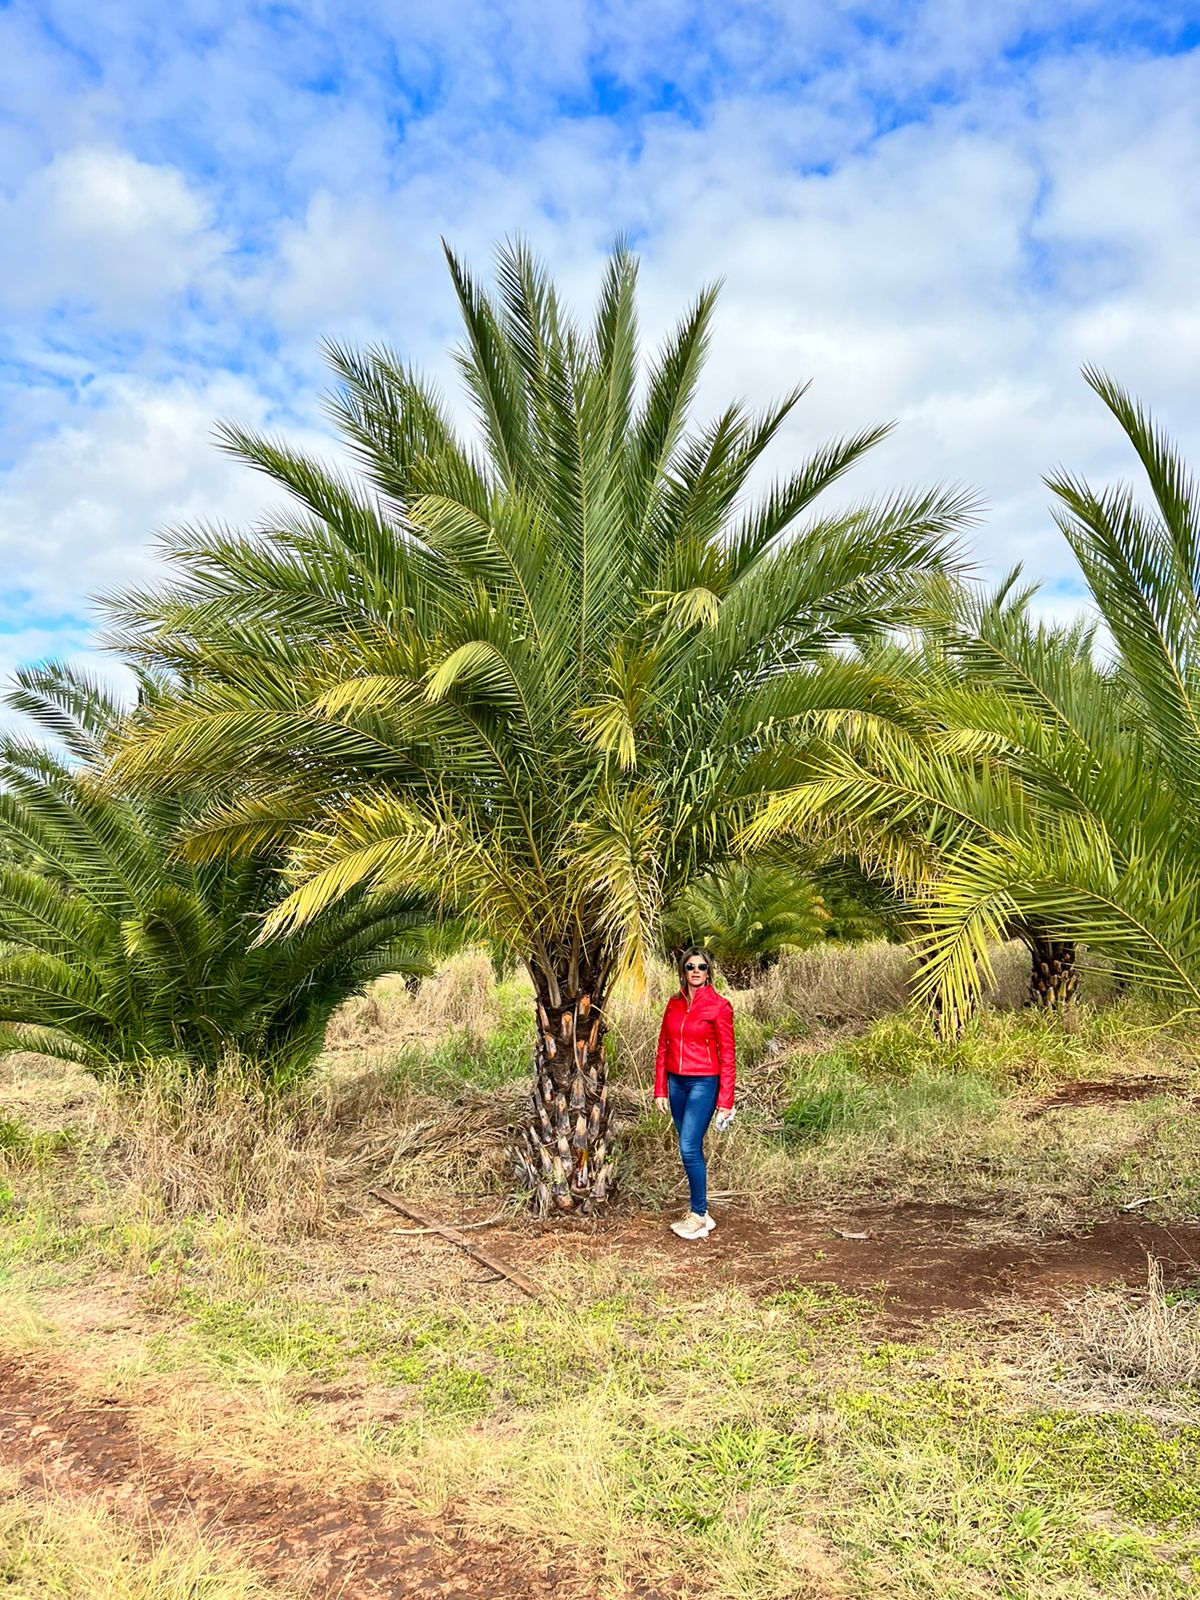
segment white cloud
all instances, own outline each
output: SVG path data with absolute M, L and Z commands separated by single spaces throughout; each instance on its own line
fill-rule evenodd
M 0 203 L 0 300 L 21 311 L 53 308 L 62 301 L 80 305 L 119 328 L 145 323 L 147 316 L 190 288 L 220 254 L 221 241 L 211 226 L 210 207 L 175 167 L 148 164 L 117 148 L 82 147 L 66 152 L 32 173 L 12 197 Z
M 86 641 L 77 635 L 58 629 L 26 628 L 10 633 L 0 631 L 0 697 L 12 687 L 13 676 L 20 667 L 55 661 L 87 673 L 110 691 L 130 699 L 136 690 L 134 676 L 116 656 L 89 648 Z M 0 731 L 19 730 L 26 736 L 41 736 L 28 721 L 9 709 L 0 698 Z
M 150 536 L 156 529 L 187 522 L 253 519 L 268 501 L 278 503 L 261 478 L 222 455 L 213 445 L 213 420 L 224 415 L 255 426 L 267 418 L 268 404 L 249 381 L 221 373 L 191 381 L 149 382 L 133 376 L 97 379 L 73 420 L 29 447 L 0 484 L 0 550 L 3 554 L 3 588 L 27 595 L 30 614 L 80 614 L 91 595 L 146 578 L 151 566 Z
M 263 502 L 263 483 L 211 449 L 211 419 L 230 414 L 316 435 L 317 337 L 384 338 L 446 382 L 458 327 L 437 236 L 443 234 L 481 272 L 497 239 L 523 231 L 543 250 L 565 291 L 584 311 L 607 243 L 632 226 L 644 253 L 644 327 L 652 345 L 703 281 L 726 275 L 704 405 L 712 410 L 736 393 L 758 405 L 801 377 L 815 381 L 771 463 L 779 470 L 822 437 L 894 415 L 902 427 L 837 495 L 933 480 L 975 483 L 992 507 L 977 552 L 996 569 L 1017 558 L 1060 585 L 1044 602 L 1058 607 L 1072 562 L 1047 513 L 1041 474 L 1061 461 L 1100 477 L 1130 470 L 1116 428 L 1077 376 L 1083 360 L 1099 361 L 1140 392 L 1200 456 L 1200 311 L 1192 281 L 1200 240 L 1200 54 L 1163 58 L 1082 47 L 1023 64 L 998 52 L 1045 16 L 1030 0 L 981 8 L 934 0 L 902 20 L 882 6 L 868 8 L 882 26 L 864 40 L 859 7 L 691 8 L 676 0 L 567 4 L 548 22 L 542 8 L 451 3 L 405 23 L 411 7 L 341 4 L 323 12 L 325 33 L 281 23 L 273 36 L 256 12 L 213 31 L 205 3 L 182 0 L 177 35 L 150 50 L 154 19 L 129 5 L 103 41 L 104 81 L 72 89 L 61 149 L 49 115 L 35 137 L 31 101 L 12 145 L 22 184 L 6 204 L 0 300 L 33 312 L 71 300 L 92 309 L 64 331 L 32 317 L 18 344 L 22 363 L 75 383 L 74 391 L 28 381 L 27 398 L 0 436 L 0 547 L 7 571 L 46 608 L 78 609 L 84 595 L 146 571 L 150 531 L 176 519 L 250 517 Z M 671 77 L 695 96 L 685 112 L 567 116 L 554 98 L 585 97 L 595 67 L 631 93 Z M 102 27 L 77 0 L 58 0 L 55 12 L 70 37 Z M 38 55 L 48 100 L 65 99 L 73 80 L 56 56 Z M 1082 27 L 1105 11 L 1090 0 L 1069 0 L 1053 21 Z M 127 365 L 90 340 L 116 333 L 137 345 Z M 875 129 L 904 103 L 914 120 L 878 137 Z M 950 82 L 955 91 L 922 105 L 921 86 Z

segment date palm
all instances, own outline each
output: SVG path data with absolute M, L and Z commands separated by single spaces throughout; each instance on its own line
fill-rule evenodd
M 732 863 L 703 875 L 688 885 L 677 904 L 665 910 L 662 933 L 664 947 L 674 952 L 694 943 L 705 946 L 716 959 L 722 976 L 734 987 L 746 987 L 789 951 L 806 948 L 821 939 L 831 916 L 810 880 L 786 863 L 769 861 Z
M 122 719 L 121 708 L 84 677 L 60 668 L 23 671 L 7 703 L 40 723 L 55 743 L 43 744 L 10 735 L 0 740 L 0 1050 L 32 1050 L 74 1061 L 99 1075 L 134 1074 L 153 1059 L 171 1058 L 193 1072 L 211 1072 L 233 1054 L 277 1084 L 303 1072 L 316 1059 L 332 1009 L 384 971 L 428 971 L 428 922 L 410 900 L 370 904 L 354 896 L 287 943 L 255 947 L 260 920 L 282 896 L 278 870 L 258 860 L 242 859 L 189 867 L 172 856 L 188 801 L 101 788 L 95 780 Z
M 1189 1009 L 1200 1007 L 1200 504 L 1183 462 L 1140 404 L 1104 375 L 1088 369 L 1086 379 L 1121 426 L 1141 463 L 1152 498 L 1143 506 L 1126 484 L 1098 491 L 1064 472 L 1047 480 L 1056 497 L 1056 518 L 1079 563 L 1112 644 L 1100 654 L 1088 627 L 1034 626 L 1022 601 L 963 602 L 946 619 L 942 660 L 896 670 L 893 692 L 906 713 L 871 723 L 842 719 L 799 783 L 767 800 L 747 833 L 757 845 L 804 828 L 840 829 L 861 856 L 886 870 L 924 922 L 922 992 L 958 1016 L 975 1002 L 993 942 L 1018 932 L 1034 950 L 1035 974 L 1047 949 L 1063 963 L 1053 999 L 1072 981 L 1075 943 L 1103 952 L 1126 983 L 1157 991 Z
M 611 259 L 591 326 L 577 324 L 527 249 L 503 250 L 493 293 L 448 257 L 465 331 L 458 359 L 475 426 L 460 431 L 431 387 L 386 348 L 328 350 L 338 384 L 330 411 L 359 471 L 342 475 L 276 441 L 227 426 L 225 445 L 288 492 L 290 506 L 253 533 L 186 529 L 167 540 L 179 581 L 117 603 L 121 644 L 182 683 L 179 698 L 143 717 L 120 755 L 119 771 L 162 784 L 208 782 L 218 797 L 189 846 L 196 860 L 269 843 L 289 850 L 291 894 L 267 919 L 267 936 L 295 933 L 349 892 L 421 888 L 479 923 L 528 967 L 536 995 L 534 1091 L 518 1161 L 542 1208 L 600 1202 L 612 1187 L 604 1033 L 606 996 L 620 972 L 637 972 L 656 943 L 660 907 L 729 852 L 741 805 L 820 712 L 869 703 L 876 684 L 858 665 L 831 657 L 831 646 L 869 637 L 908 616 L 919 579 L 946 566 L 948 542 L 969 511 L 960 492 L 923 492 L 824 516 L 809 514 L 818 496 L 886 432 L 876 427 L 825 446 L 753 500 L 747 481 L 802 395 L 798 388 L 757 416 L 735 403 L 702 427 L 688 421 L 708 345 L 715 293 L 705 290 L 643 372 L 639 366 L 635 260 L 622 248 Z

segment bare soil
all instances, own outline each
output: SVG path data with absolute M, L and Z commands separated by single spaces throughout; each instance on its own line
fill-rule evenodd
M 136 1406 L 80 1395 L 67 1367 L 41 1356 L 0 1358 L 0 1460 L 18 1471 L 25 1488 L 34 1493 L 46 1490 L 105 1503 L 123 1521 L 149 1537 L 184 1521 L 213 1543 L 224 1544 L 287 1592 L 340 1600 L 399 1600 L 403 1597 L 495 1596 L 497 1600 L 585 1600 L 591 1588 L 581 1576 L 540 1563 L 508 1542 L 490 1543 L 466 1534 L 451 1521 L 429 1522 L 386 1502 L 381 1489 L 368 1484 L 355 1494 L 318 1495 L 310 1488 L 282 1480 L 237 1481 L 200 1462 L 176 1459 L 139 1433 Z M 630 1586 L 644 1600 L 660 1600 L 661 1591 Z
M 1090 1286 L 1145 1283 L 1148 1256 L 1160 1262 L 1167 1287 L 1200 1281 L 1200 1222 L 1161 1226 L 1132 1215 L 1114 1217 L 1082 1232 L 1043 1237 L 1016 1237 L 1007 1219 L 956 1207 L 911 1204 L 837 1212 L 778 1206 L 750 1216 L 716 1202 L 710 1208 L 719 1226 L 707 1239 L 691 1243 L 676 1238 L 665 1220 L 645 1216 L 604 1218 L 584 1227 L 525 1232 L 517 1228 L 489 1230 L 490 1248 L 552 1285 L 552 1254 L 615 1256 L 635 1271 L 647 1270 L 702 1287 L 731 1282 L 758 1294 L 800 1286 L 827 1287 L 871 1301 L 886 1326 L 896 1331 L 947 1315 L 987 1310 L 999 1316 L 1016 1305 L 1050 1307 Z
M 1138 1077 L 1098 1080 L 1080 1080 L 1065 1082 L 1057 1086 L 1054 1093 L 1030 1107 L 1027 1116 L 1031 1119 L 1041 1118 L 1051 1111 L 1131 1102 L 1162 1095 L 1177 1094 L 1184 1086 L 1182 1080 L 1152 1074 Z

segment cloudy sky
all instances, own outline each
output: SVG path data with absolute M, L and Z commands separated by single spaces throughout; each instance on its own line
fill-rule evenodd
M 802 377 L 814 383 L 775 455 L 777 468 L 826 435 L 890 417 L 901 427 L 859 472 L 858 491 L 932 480 L 972 483 L 989 505 L 974 551 L 985 568 L 1022 561 L 1056 611 L 1079 605 L 1070 559 L 1048 516 L 1041 474 L 1060 462 L 1102 479 L 1126 469 L 1120 442 L 1077 372 L 1097 362 L 1146 397 L 1195 460 L 1200 458 L 1200 1 L 900 0 L 720 0 L 311 0 L 297 5 L 213 0 L 0 0 L 0 672 L 49 654 L 86 655 L 92 643 L 89 596 L 145 574 L 156 528 L 193 519 L 251 520 L 263 507 L 262 483 L 212 449 L 212 421 L 227 416 L 322 444 L 320 338 L 385 339 L 449 383 L 455 316 L 438 236 L 482 267 L 505 234 L 529 236 L 579 303 L 591 297 L 602 257 L 617 233 L 630 233 L 643 257 L 644 327 L 654 338 L 705 280 L 726 279 L 703 406 L 713 411 L 736 394 L 758 403 Z

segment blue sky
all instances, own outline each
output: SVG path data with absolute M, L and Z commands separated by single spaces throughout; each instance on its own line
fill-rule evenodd
M 975 549 L 985 569 L 1018 560 L 1046 583 L 1045 608 L 1065 613 L 1078 603 L 1069 558 L 1049 519 L 1041 474 L 1060 462 L 1102 478 L 1125 470 L 1118 439 L 1077 375 L 1083 361 L 1099 362 L 1146 397 L 1195 458 L 1200 455 L 1200 303 L 1195 284 L 1200 230 L 1200 5 L 938 0 L 904 5 L 585 0 L 533 3 L 222 4 L 217 0 L 0 3 L 0 673 L 27 659 L 92 651 L 88 595 L 147 576 L 156 528 L 205 517 L 249 522 L 264 512 L 264 486 L 212 449 L 211 422 L 222 415 L 278 429 L 325 450 L 318 340 L 385 338 L 452 386 L 453 308 L 438 236 L 481 265 L 506 233 L 528 234 L 578 301 L 590 297 L 606 247 L 628 231 L 644 255 L 645 328 L 653 338 L 704 280 L 726 278 L 703 407 L 743 394 L 756 404 L 803 377 L 814 384 L 776 453 L 777 469 L 819 438 L 886 417 L 902 424 L 844 495 L 935 479 L 973 483 L 990 506 Z

